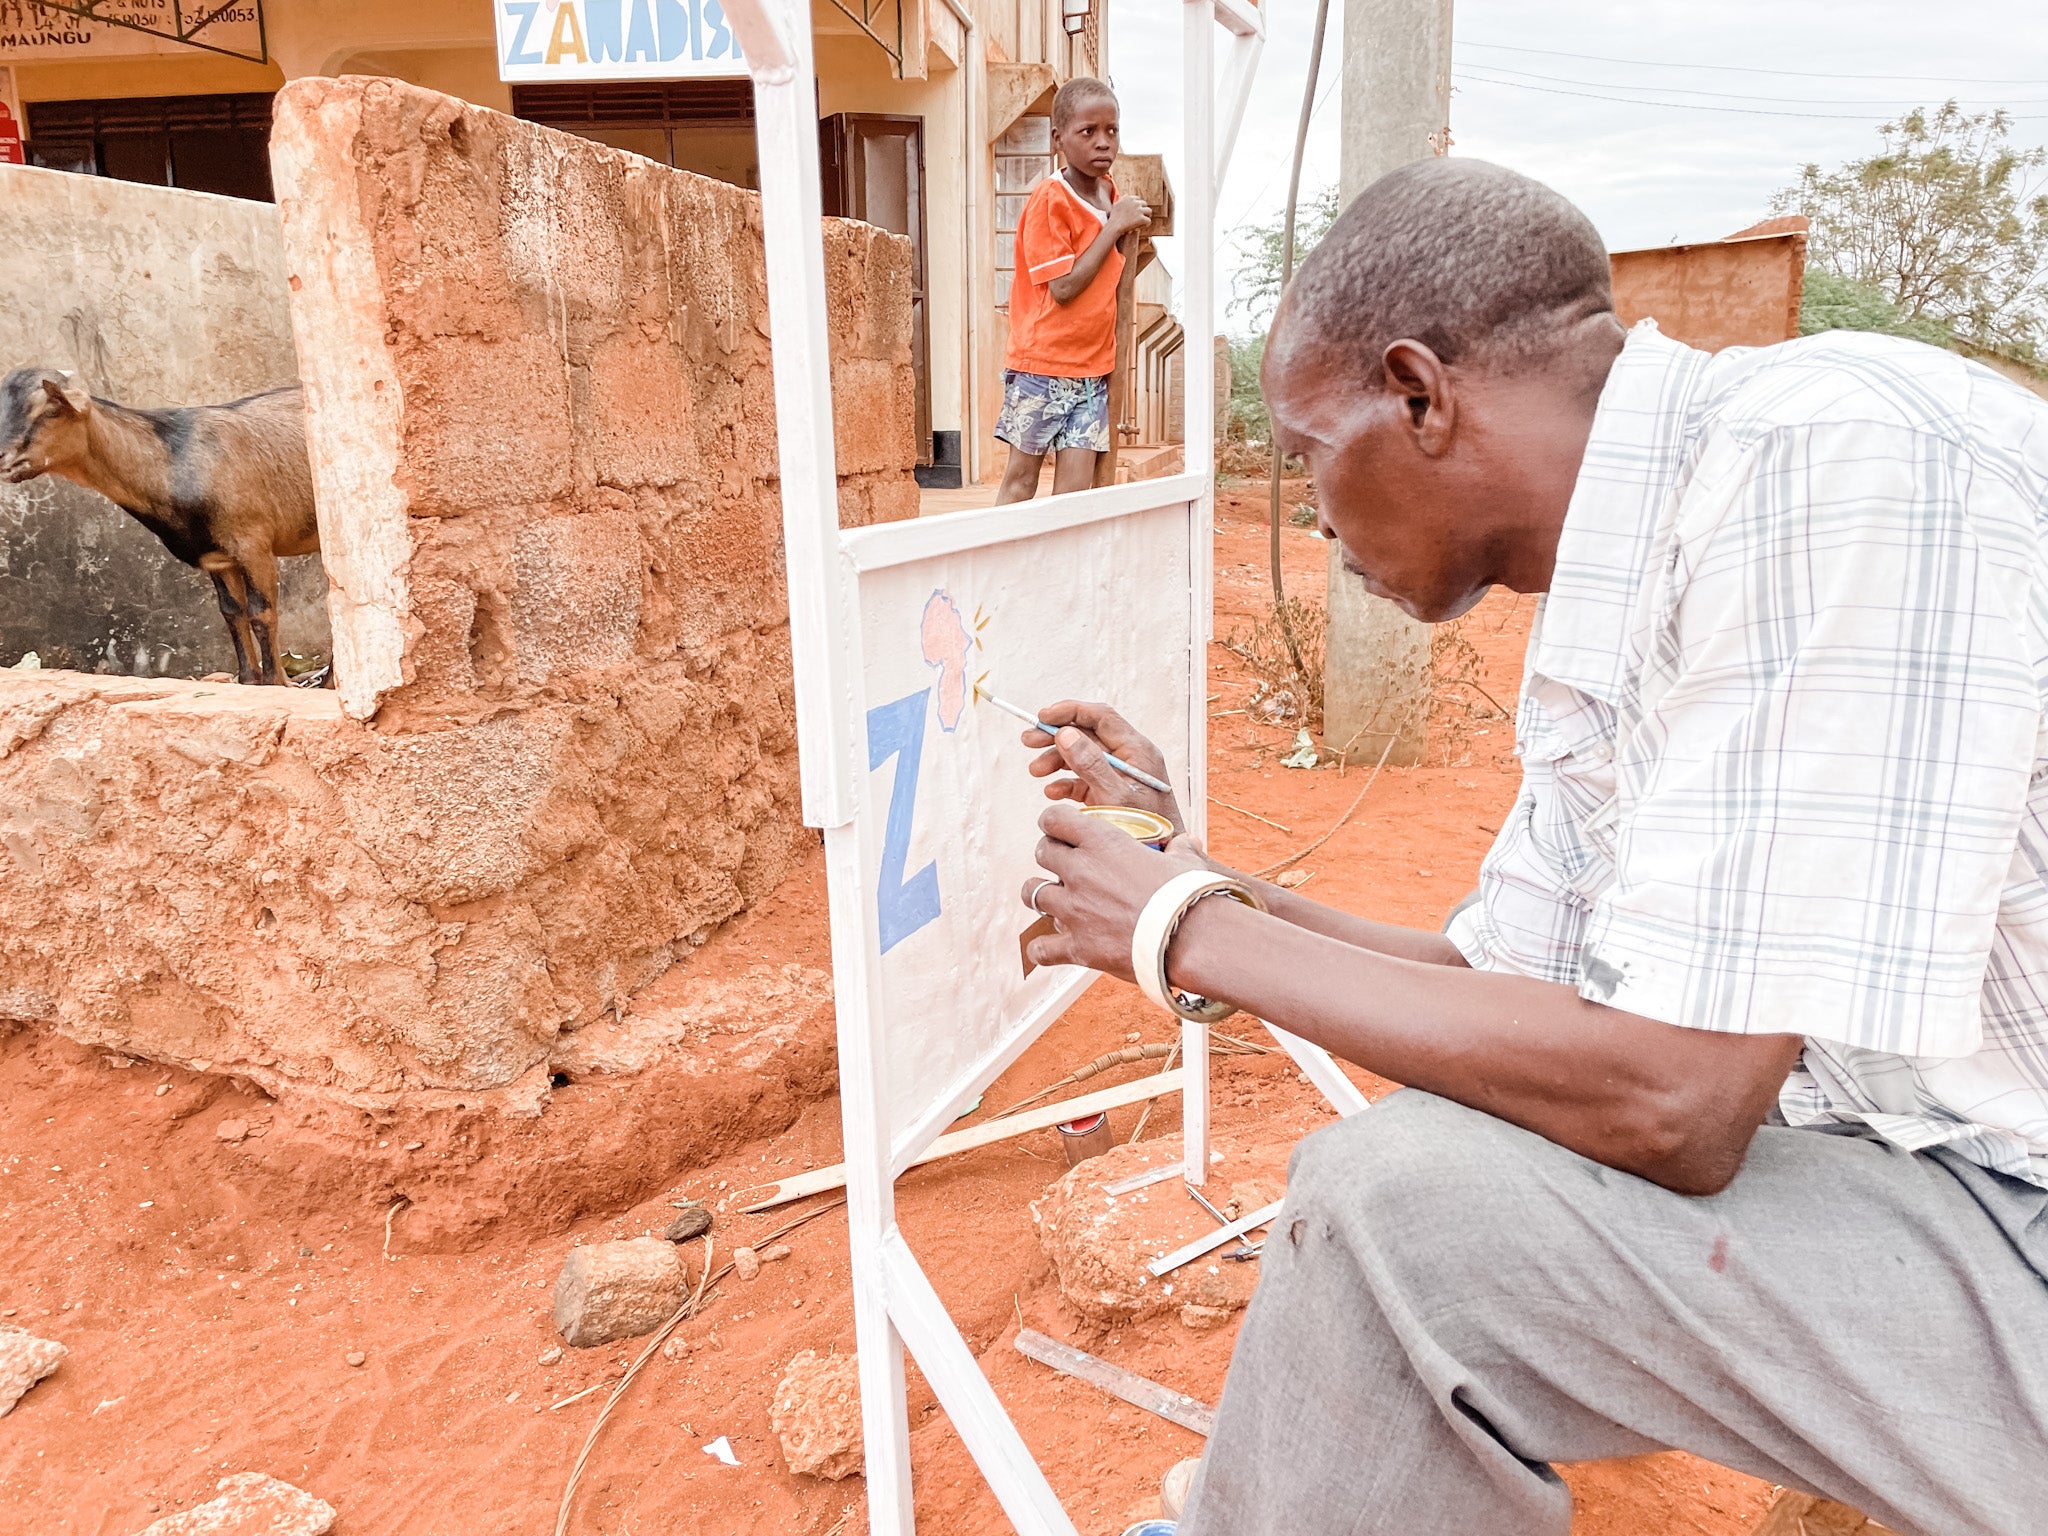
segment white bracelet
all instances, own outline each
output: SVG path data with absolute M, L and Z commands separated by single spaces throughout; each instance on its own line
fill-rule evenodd
M 1229 1003 L 1192 996 L 1173 988 L 1166 975 L 1166 955 L 1176 931 L 1190 908 L 1209 895 L 1224 893 L 1260 911 L 1265 906 L 1254 891 L 1233 876 L 1195 869 L 1175 876 L 1159 888 L 1144 906 L 1133 932 L 1132 959 L 1134 976 L 1145 995 L 1158 1005 L 1182 1017 L 1199 1022 L 1216 1022 L 1237 1010 Z

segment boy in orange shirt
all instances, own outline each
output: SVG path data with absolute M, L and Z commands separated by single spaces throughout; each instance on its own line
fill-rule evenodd
M 1108 85 L 1083 76 L 1060 87 L 1051 113 L 1054 143 L 1065 168 L 1039 183 L 1028 200 L 1017 229 L 1004 400 L 995 435 L 1011 449 L 996 500 L 999 505 L 1033 498 L 1046 452 L 1055 452 L 1054 494 L 1086 489 L 1092 484 L 1098 455 L 1109 450 L 1108 388 L 1115 352 L 1116 291 L 1125 260 L 1116 244 L 1123 235 L 1150 223 L 1150 208 L 1136 197 L 1119 197 L 1108 176 L 1119 142 L 1119 105 Z

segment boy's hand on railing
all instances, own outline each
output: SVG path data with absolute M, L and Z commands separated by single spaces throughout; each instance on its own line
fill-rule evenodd
M 1142 230 L 1150 224 L 1152 215 L 1149 205 L 1136 196 L 1123 196 L 1114 203 L 1107 217 L 1107 224 L 1113 235 L 1118 237 L 1133 230 Z

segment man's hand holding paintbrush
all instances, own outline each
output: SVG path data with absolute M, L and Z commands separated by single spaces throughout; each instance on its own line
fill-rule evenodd
M 1165 782 L 1169 768 L 1157 747 L 1105 704 L 1067 700 L 1037 710 L 1037 720 L 1056 729 L 1057 737 L 1029 728 L 1021 735 L 1025 746 L 1041 750 L 1028 769 L 1035 778 L 1071 773 L 1072 777 L 1054 779 L 1046 788 L 1047 798 L 1087 804 L 1117 804 L 1154 812 L 1171 822 L 1177 835 L 1186 834 L 1186 821 L 1175 797 L 1152 790 L 1119 773 L 1109 760 L 1111 754 Z
M 1094 824 L 1057 804 L 1042 815 L 1038 862 L 1052 880 L 1035 877 L 1024 886 L 1023 903 L 1055 919 L 1059 933 L 1032 941 L 1031 958 L 1035 964 L 1081 964 L 1129 979 L 1131 937 L 1138 915 L 1153 892 L 1175 874 L 1199 868 L 1232 875 L 1258 892 L 1269 914 L 1291 926 L 1392 957 L 1438 965 L 1464 965 L 1455 947 L 1442 936 L 1369 921 L 1239 872 L 1214 859 L 1188 833 L 1178 800 L 1135 783 L 1108 765 L 1109 753 L 1161 777 L 1167 771 L 1162 753 L 1115 710 L 1099 702 L 1061 701 L 1036 712 L 1058 735 L 1026 729 L 1022 743 L 1039 751 L 1028 771 L 1047 782 L 1044 794 L 1054 802 L 1127 805 L 1154 812 L 1171 822 L 1177 833 L 1162 856 Z M 1227 986 L 1215 986 L 1215 995 L 1228 995 Z

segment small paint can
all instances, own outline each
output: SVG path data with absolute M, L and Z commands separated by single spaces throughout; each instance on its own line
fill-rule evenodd
M 1176 1521 L 1167 1519 L 1147 1519 L 1127 1527 L 1121 1536 L 1175 1536 L 1178 1527 Z
M 1071 1168 L 1088 1159 L 1113 1150 L 1115 1143 L 1106 1111 L 1094 1115 L 1056 1125 L 1067 1165 Z
M 1149 847 L 1162 852 L 1174 834 L 1172 823 L 1158 814 L 1137 808 L 1113 805 L 1088 805 L 1081 807 L 1082 813 L 1116 826 Z

